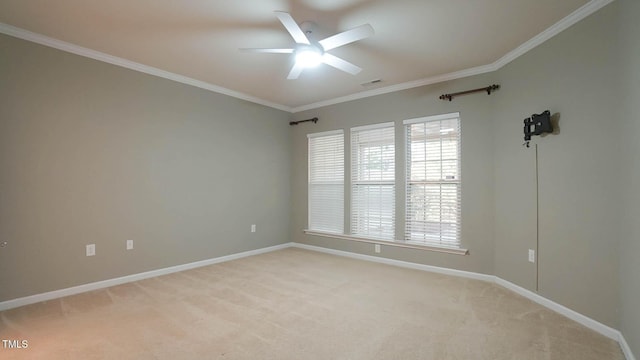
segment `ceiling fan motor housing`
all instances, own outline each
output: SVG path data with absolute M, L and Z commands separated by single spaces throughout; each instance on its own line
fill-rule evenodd
M 244 51 L 248 51 L 264 53 L 284 53 L 289 54 L 293 53 L 295 57 L 295 62 L 287 78 L 292 80 L 298 78 L 303 69 L 316 66 L 323 63 L 350 74 L 356 75 L 363 69 L 351 63 L 327 52 L 338 47 L 346 45 L 373 35 L 374 31 L 371 25 L 367 24 L 330 36 L 321 40 L 317 40 L 312 34 L 317 25 L 309 20 L 298 24 L 288 12 L 276 11 L 276 15 L 282 24 L 294 39 L 296 45 L 292 48 L 270 49 L 244 49 Z

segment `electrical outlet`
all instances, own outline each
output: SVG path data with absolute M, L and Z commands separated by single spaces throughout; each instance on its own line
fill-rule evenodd
M 251 232 L 254 233 L 256 232 L 256 226 L 257 225 L 253 224 L 251 226 Z
M 381 252 L 381 248 L 380 244 L 375 244 L 374 248 L 375 252 L 375 253 L 379 253 Z
M 535 250 L 531 249 L 529 249 L 528 252 L 528 261 L 534 263 L 535 263 Z
M 133 249 L 133 240 L 126 240 L 126 249 L 129 250 Z
M 95 244 L 90 244 L 86 245 L 86 256 L 94 256 L 96 253 Z

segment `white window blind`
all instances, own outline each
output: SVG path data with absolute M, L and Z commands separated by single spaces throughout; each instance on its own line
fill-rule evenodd
M 342 130 L 334 131 L 308 135 L 308 205 L 308 225 L 311 230 L 344 234 L 344 134 Z
M 405 121 L 407 140 L 407 155 L 406 220 L 405 241 L 413 243 L 455 248 L 460 248 L 461 208 L 460 133 L 460 121 L 458 113 L 454 113 Z
M 395 156 L 394 129 L 393 122 L 356 128 L 351 129 L 352 167 L 351 190 L 351 235 L 370 237 L 390 240 L 394 240 L 395 222 Z

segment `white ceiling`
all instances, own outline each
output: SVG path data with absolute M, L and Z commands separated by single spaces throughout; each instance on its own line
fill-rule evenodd
M 510 59 L 603 6 L 612 0 L 277 0 L 57 0 L 1 0 L 0 7 L 0 31 L 6 33 L 121 65 L 156 74 L 289 111 L 297 111 L 347 99 L 423 84 L 460 75 L 492 70 L 499 63 Z M 354 76 L 325 65 L 304 71 L 298 80 L 286 80 L 292 63 L 290 54 L 262 54 L 239 52 L 238 48 L 265 47 L 292 47 L 294 42 L 275 15 L 274 10 L 289 12 L 298 22 L 313 21 L 318 26 L 314 35 L 319 39 L 367 23 L 373 26 L 375 33 L 372 37 L 335 49 L 330 52 L 363 68 L 362 72 Z M 382 78 L 382 83 L 365 87 L 360 84 Z

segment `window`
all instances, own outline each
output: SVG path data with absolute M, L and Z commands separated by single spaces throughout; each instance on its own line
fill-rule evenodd
M 394 129 L 393 122 L 368 126 L 351 128 L 352 169 L 351 188 L 351 235 L 391 240 L 394 240 L 395 222 L 395 156 Z
M 342 130 L 307 135 L 308 137 L 308 161 L 309 167 L 308 171 L 309 229 L 313 230 L 344 234 L 344 135 Z
M 405 240 L 410 243 L 456 248 L 460 247 L 461 172 L 460 167 L 460 122 L 458 113 L 407 120 L 405 122 L 407 138 L 406 169 L 406 219 Z
M 407 120 L 403 122 L 402 129 L 406 133 L 400 139 L 403 150 L 397 158 L 406 163 L 406 167 L 396 168 L 395 135 L 400 125 L 393 122 L 350 128 L 350 138 L 341 130 L 312 134 L 308 134 L 309 157 L 308 166 L 309 225 L 305 232 L 312 235 L 378 243 L 385 241 L 398 247 L 415 248 L 464 255 L 469 252 L 461 247 L 461 124 L 459 112 Z M 404 190 L 400 192 L 399 200 L 405 211 L 396 219 L 396 179 L 403 180 Z M 350 148 L 350 180 L 345 182 L 345 142 Z M 396 237 L 396 220 L 405 222 L 400 224 L 404 235 Z M 350 202 L 345 203 L 345 191 Z

